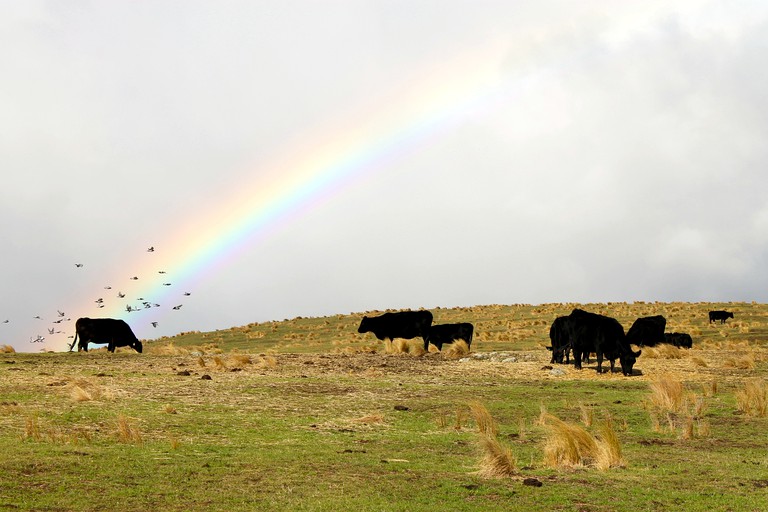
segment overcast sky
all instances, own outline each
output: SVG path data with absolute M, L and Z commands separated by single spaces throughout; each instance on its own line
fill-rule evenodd
M 142 339 L 289 318 L 383 309 L 577 301 L 768 301 L 768 3 L 762 1 L 364 1 L 0 1 L 0 241 L 0 342 L 22 351 L 65 350 L 77 317 L 121 316 Z M 271 201 L 286 207 L 260 224 L 240 228 L 239 240 L 227 248 L 221 236 Z M 344 172 L 301 196 L 297 191 L 308 178 L 328 176 L 344 163 Z M 128 313 L 125 306 L 142 307 L 140 297 L 153 307 Z M 214 256 L 191 263 L 205 249 Z

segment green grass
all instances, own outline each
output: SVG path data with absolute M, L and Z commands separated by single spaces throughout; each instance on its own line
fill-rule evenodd
M 684 330 L 695 330 L 694 343 L 718 347 L 696 352 L 710 364 L 703 371 L 661 360 L 638 360 L 643 376 L 595 375 L 592 368 L 553 379 L 542 368 L 550 359 L 543 347 L 552 318 L 573 306 L 498 306 L 434 311 L 437 322 L 474 321 L 477 335 L 473 351 L 515 350 L 521 363 L 467 363 L 445 360 L 435 353 L 422 357 L 347 352 L 379 346 L 371 335 L 358 335 L 355 315 L 259 324 L 210 333 L 194 333 L 147 344 L 145 353 L 0 354 L 0 510 L 230 510 L 588 510 L 768 510 L 768 448 L 763 441 L 768 419 L 738 414 L 735 392 L 750 378 L 766 379 L 765 344 L 768 327 L 768 306 L 746 304 L 721 306 L 737 312 L 734 325 L 709 326 L 700 313 L 720 305 L 642 304 L 599 307 L 621 319 L 627 329 L 633 315 L 662 313 Z M 627 466 L 620 469 L 552 469 L 542 462 L 546 430 L 536 423 L 542 407 L 563 420 L 579 424 L 584 407 L 593 411 L 594 424 L 586 429 L 595 435 L 603 418 L 613 418 Z M 701 381 L 718 380 L 718 392 L 704 400 L 709 434 L 682 440 L 679 428 L 655 430 L 648 411 L 649 378 L 673 367 L 688 392 L 701 393 Z M 519 478 L 484 479 L 476 474 L 482 457 L 477 432 L 466 405 L 474 400 L 485 405 L 499 426 L 499 441 L 510 447 L 521 469 Z M 753 349 L 757 362 L 752 369 L 726 369 L 716 361 L 728 354 Z M 141 435 L 141 442 L 124 442 L 118 435 L 118 417 L 125 416 Z M 73 400 L 72 387 L 80 379 L 98 391 L 98 400 Z M 275 365 L 260 365 L 258 354 L 274 353 Z M 540 480 L 541 488 L 522 485 L 525 476 Z M 250 364 L 231 357 L 245 352 L 253 356 Z M 214 351 L 220 352 L 224 367 L 214 365 Z M 168 350 L 167 342 L 184 350 Z M 30 421 L 39 435 L 30 435 Z

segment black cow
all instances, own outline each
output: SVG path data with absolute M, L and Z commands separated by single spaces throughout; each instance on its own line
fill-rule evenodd
M 626 335 L 627 343 L 642 346 L 654 346 L 658 344 L 665 343 L 665 338 L 664 333 L 666 326 L 666 319 L 660 315 L 644 317 L 635 320 Z
M 728 318 L 734 318 L 734 313 L 721 310 L 714 311 L 709 311 L 709 324 L 719 320 L 721 324 L 724 324 Z
M 690 335 L 686 333 L 665 333 L 665 343 L 673 345 L 680 348 L 685 348 L 689 349 L 692 348 L 692 339 Z
M 619 358 L 623 375 L 632 375 L 633 366 L 642 351 L 633 352 L 626 340 L 624 329 L 618 321 L 610 317 L 584 311 L 580 309 L 574 309 L 570 315 L 570 337 L 574 358 L 574 364 L 577 369 L 581 369 L 581 360 L 583 355 L 592 352 L 596 353 L 598 365 L 597 369 L 598 373 L 602 373 L 602 365 L 603 357 L 609 359 L 612 373 L 614 369 L 615 360 Z
M 429 337 L 428 342 L 436 346 L 440 351 L 443 344 L 450 344 L 457 340 L 464 340 L 470 348 L 472 339 L 474 326 L 470 323 L 454 323 L 452 324 L 442 324 L 432 325 L 429 331 Z
M 391 341 L 396 338 L 413 339 L 411 338 L 420 337 L 424 340 L 425 350 L 428 350 L 430 328 L 432 323 L 433 317 L 432 313 L 428 311 L 404 311 L 406 312 L 385 313 L 375 317 L 370 317 L 364 316 L 358 329 L 359 333 L 373 332 L 377 339 L 381 340 L 388 339 Z
M 546 348 L 552 351 L 552 356 L 550 364 L 558 363 L 562 365 L 564 356 L 567 364 L 570 364 L 570 354 L 572 347 L 570 337 L 570 316 L 560 316 L 555 319 L 551 325 L 549 334 L 551 342 L 551 346 Z
M 76 333 L 73 341 L 70 347 L 70 351 L 73 350 L 75 343 L 78 343 L 78 351 L 83 350 L 87 352 L 89 343 L 102 344 L 107 344 L 108 352 L 114 352 L 116 347 L 128 346 L 141 353 L 143 349 L 142 343 L 136 337 L 127 323 L 121 319 L 103 318 L 92 319 L 84 317 L 80 318 L 76 321 Z

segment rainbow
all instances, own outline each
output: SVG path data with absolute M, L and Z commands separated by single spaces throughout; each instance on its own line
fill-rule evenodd
M 145 267 L 135 270 L 136 275 L 157 275 L 157 268 L 167 268 L 173 275 L 174 287 L 164 287 L 157 278 L 138 285 L 138 295 L 162 303 L 181 288 L 193 289 L 196 282 L 220 269 L 244 250 L 325 202 L 385 168 L 388 164 L 419 148 L 459 125 L 469 116 L 480 115 L 497 105 L 516 96 L 525 85 L 524 79 L 503 80 L 498 67 L 503 48 L 485 48 L 479 53 L 464 53 L 451 62 L 424 69 L 424 79 L 407 82 L 397 90 L 377 97 L 375 103 L 343 122 L 338 122 L 322 132 L 331 135 L 314 137 L 314 143 L 285 151 L 286 156 L 264 165 L 255 166 L 253 183 L 240 184 L 224 204 L 203 213 L 170 241 L 166 240 L 154 258 L 147 258 Z M 100 316 L 125 317 L 125 304 L 100 310 Z

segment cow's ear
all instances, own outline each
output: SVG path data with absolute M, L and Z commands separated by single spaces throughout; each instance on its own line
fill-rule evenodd
M 636 357 L 639 357 L 641 354 L 642 350 L 638 350 L 638 351 L 634 353 L 635 358 Z
M 544 348 L 548 349 L 547 350 L 551 351 L 554 349 L 552 348 L 554 347 L 548 346 Z

